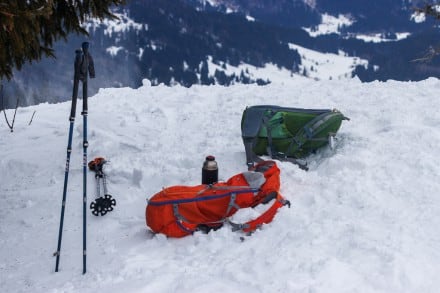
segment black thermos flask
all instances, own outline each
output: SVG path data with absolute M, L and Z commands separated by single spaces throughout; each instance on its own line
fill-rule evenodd
M 207 156 L 203 164 L 202 171 L 202 184 L 212 184 L 218 182 L 218 166 L 214 156 L 210 155 L 208 156 Z

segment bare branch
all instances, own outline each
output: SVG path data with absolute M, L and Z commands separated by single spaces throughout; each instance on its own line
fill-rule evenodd
M 19 103 L 19 99 L 17 97 L 17 105 L 16 103 L 15 111 L 13 116 L 12 125 L 9 121 L 7 117 L 5 108 L 4 104 L 3 87 L 4 86 L 0 85 L 0 94 L 2 106 L 2 108 L 6 122 L 11 131 L 12 132 L 13 132 L 14 122 L 15 124 L 15 119 Z
M 32 122 L 35 114 L 36 112 L 36 110 L 34 110 L 34 111 L 30 120 L 30 121 L 28 125 L 31 125 Z
M 433 58 L 440 54 L 440 46 L 435 46 L 437 47 L 430 46 L 422 57 L 411 60 L 411 62 L 431 62 Z

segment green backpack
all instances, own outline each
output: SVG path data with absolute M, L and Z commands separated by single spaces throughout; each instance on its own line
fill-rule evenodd
M 319 148 L 326 145 L 336 134 L 340 127 L 343 120 L 350 120 L 337 110 L 321 109 L 307 109 L 291 108 L 267 105 L 260 105 L 248 107 L 244 110 L 241 123 L 242 136 L 245 148 L 247 164 L 249 168 L 253 166 L 253 163 L 261 161 L 260 155 L 269 155 L 271 158 L 283 161 L 289 161 L 299 165 L 300 168 L 307 170 L 307 163 L 303 158 Z

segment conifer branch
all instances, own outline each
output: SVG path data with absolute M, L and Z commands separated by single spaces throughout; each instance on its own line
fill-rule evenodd
M 61 39 L 65 40 L 70 33 L 75 33 L 87 35 L 87 31 L 81 25 L 89 19 L 94 18 L 102 20 L 105 18 L 117 18 L 110 10 L 110 6 L 119 6 L 125 4 L 125 0 L 29 0 L 27 1 L 1 1 L 0 6 L 0 78 L 5 77 L 10 80 L 13 75 L 13 68 L 20 70 L 25 63 L 39 60 L 43 57 L 55 57 L 52 47 L 55 42 Z
M 437 20 L 440 20 L 440 7 L 438 1 L 434 1 L 436 2 L 431 2 L 430 4 L 426 3 L 423 7 L 418 8 L 414 8 L 414 11 L 418 14 L 427 15 L 425 16 L 430 16 Z M 422 57 L 411 60 L 410 62 L 431 62 L 433 58 L 440 54 L 440 46 L 429 46 L 425 53 Z

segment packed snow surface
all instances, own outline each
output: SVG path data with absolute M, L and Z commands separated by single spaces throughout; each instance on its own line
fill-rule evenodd
M 103 89 L 89 100 L 88 133 L 88 160 L 101 155 L 111 162 L 104 168 L 108 175 L 109 193 L 118 201 L 115 210 L 100 218 L 87 213 L 87 273 L 82 275 L 82 153 L 83 125 L 79 100 L 73 135 L 73 144 L 59 272 L 55 273 L 55 253 L 57 244 L 69 125 L 70 102 L 19 108 L 13 134 L 9 130 L 4 120 L 0 118 L 0 292 L 313 292 L 437 292 L 440 287 L 440 188 L 439 173 L 440 118 L 439 79 L 430 79 L 419 82 L 383 82 L 361 83 L 358 79 L 321 81 L 295 77 L 260 87 L 255 85 L 174 87 L 152 86 L 146 81 L 141 88 Z M 216 155 L 221 181 L 246 170 L 240 127 L 241 115 L 246 106 L 264 104 L 306 108 L 337 108 L 352 120 L 343 122 L 333 149 L 326 147 L 307 158 L 311 169 L 307 172 L 287 162 L 278 162 L 281 172 L 281 192 L 293 205 L 281 208 L 273 221 L 250 236 L 231 231 L 229 226 L 208 234 L 197 233 L 179 240 L 149 233 L 144 216 L 147 199 L 167 185 L 199 185 L 204 156 Z M 94 200 L 96 195 L 94 173 L 88 173 L 88 203 Z M 34 111 L 33 122 L 28 125 Z

